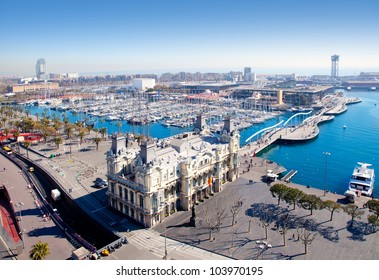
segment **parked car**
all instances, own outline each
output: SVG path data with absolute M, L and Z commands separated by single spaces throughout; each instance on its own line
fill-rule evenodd
M 105 180 L 101 178 L 96 178 L 95 182 L 95 186 L 98 187 L 107 186 L 108 184 L 109 183 Z

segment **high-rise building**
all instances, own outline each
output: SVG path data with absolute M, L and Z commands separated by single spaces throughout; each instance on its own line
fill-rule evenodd
M 339 55 L 332 55 L 331 58 L 331 77 L 333 78 L 337 78 L 339 75 Z
M 244 80 L 245 82 L 249 82 L 252 81 L 251 68 L 252 67 L 245 67 L 244 70 Z
M 46 64 L 45 59 L 41 58 L 37 60 L 36 69 L 36 76 L 38 80 L 46 80 L 47 78 Z

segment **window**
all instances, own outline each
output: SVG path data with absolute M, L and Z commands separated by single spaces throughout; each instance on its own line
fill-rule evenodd
M 144 217 L 142 213 L 140 213 L 140 222 L 143 223 L 144 223 Z
M 139 198 L 139 204 L 142 209 L 144 206 L 144 200 L 143 195 L 140 195 Z
M 119 211 L 122 212 L 123 212 L 123 205 L 120 201 L 119 203 Z
M 119 185 L 118 188 L 119 195 L 122 199 L 122 186 Z
M 134 210 L 132 207 L 130 210 L 130 217 L 133 218 L 134 218 Z
M 124 213 L 127 215 L 129 215 L 129 208 L 130 207 L 126 206 L 124 208 Z
M 124 198 L 126 202 L 128 199 L 128 191 L 126 188 L 124 191 Z
M 133 203 L 134 203 L 134 195 L 133 191 L 130 191 L 130 202 Z

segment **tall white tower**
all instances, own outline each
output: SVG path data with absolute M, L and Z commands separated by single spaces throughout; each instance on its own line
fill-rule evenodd
M 38 80 L 46 80 L 47 78 L 46 64 L 45 59 L 41 58 L 37 60 L 36 69 L 36 76 Z
M 339 75 L 339 55 L 332 55 L 331 58 L 331 77 L 333 78 L 337 78 Z

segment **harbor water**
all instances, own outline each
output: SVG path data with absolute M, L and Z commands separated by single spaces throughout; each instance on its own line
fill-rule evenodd
M 379 125 L 379 93 L 371 91 L 354 91 L 345 93 L 346 97 L 356 97 L 363 99 L 361 103 L 350 105 L 348 111 L 335 117 L 333 121 L 320 124 L 320 135 L 312 141 L 292 144 L 282 144 L 272 146 L 263 153 L 262 157 L 279 163 L 289 170 L 298 170 L 297 174 L 292 178 L 292 182 L 304 185 L 337 193 L 342 195 L 347 188 L 350 177 L 357 162 L 371 163 L 374 169 L 379 173 L 379 151 L 378 147 Z M 194 129 L 192 127 L 167 127 L 158 122 L 150 124 L 148 130 L 146 125 L 131 125 L 126 121 L 102 121 L 100 118 L 96 118 L 95 127 L 99 128 L 106 127 L 109 134 L 119 131 L 149 135 L 156 138 L 163 138 Z M 245 145 L 245 140 L 250 136 L 261 129 L 275 124 L 290 117 L 292 113 L 287 113 L 268 120 L 263 123 L 255 124 L 248 128 L 241 130 L 241 145 Z M 84 114 L 76 116 L 70 111 L 63 112 L 52 110 L 48 107 L 27 106 L 33 116 L 37 113 L 41 116 L 44 111 L 51 116 L 55 115 L 60 119 L 64 113 L 72 123 L 87 118 Z M 379 186 L 374 191 L 374 197 L 379 197 Z M 119 122 L 123 126 L 119 127 L 115 124 Z M 331 155 L 324 155 L 327 151 Z M 379 180 L 374 185 L 379 185 Z
M 335 117 L 333 121 L 320 124 L 320 133 L 318 137 L 311 141 L 298 144 L 276 145 L 262 156 L 281 164 L 289 170 L 293 169 L 299 172 L 292 178 L 292 182 L 320 189 L 325 189 L 342 195 L 347 190 L 350 177 L 357 162 L 363 162 L 370 163 L 377 173 L 379 170 L 379 151 L 378 147 L 379 127 L 379 93 L 366 91 L 345 92 L 346 97 L 357 97 L 363 100 L 361 103 L 349 105 L 348 110 L 344 113 Z M 374 197 L 379 198 L 379 179 L 375 181 Z M 325 155 L 326 151 L 331 155 Z

